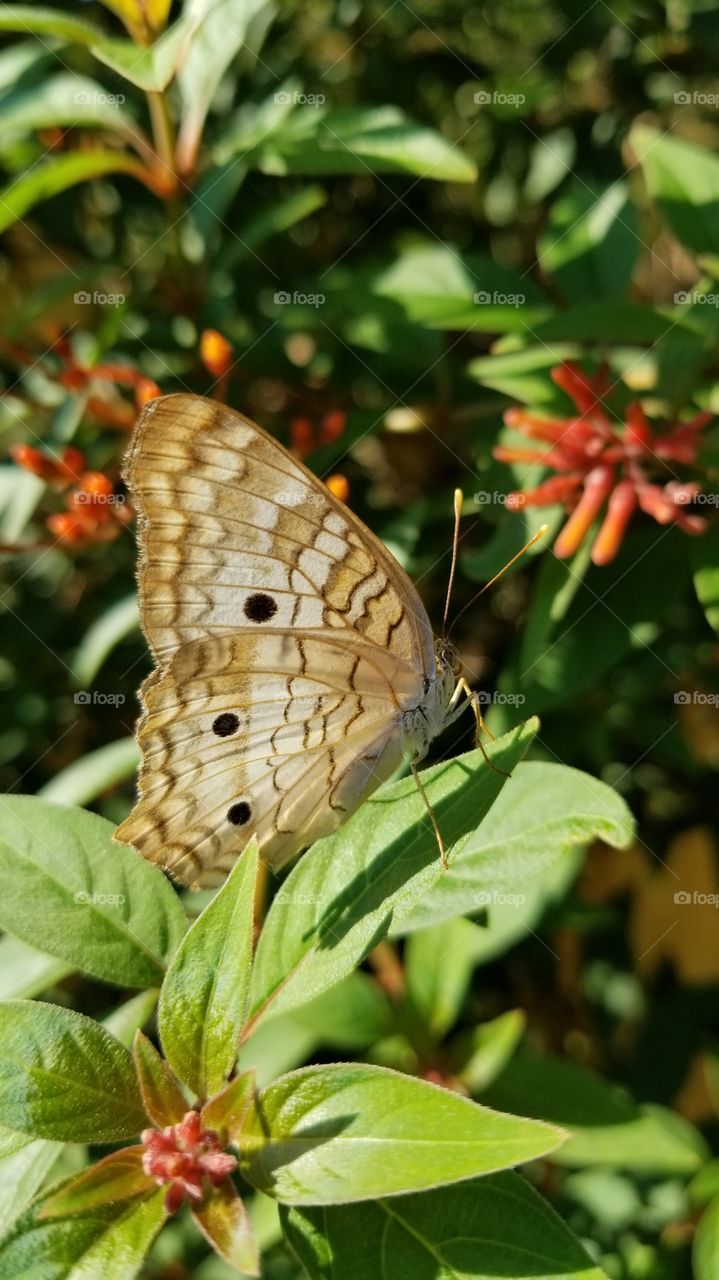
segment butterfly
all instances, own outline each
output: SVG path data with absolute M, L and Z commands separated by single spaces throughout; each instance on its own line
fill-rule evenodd
M 464 708 L 458 698 L 468 691 L 453 648 L 434 639 L 427 613 L 411 581 L 381 541 L 280 443 L 240 413 L 205 398 L 181 394 L 151 400 L 138 421 L 126 464 L 126 476 L 139 516 L 141 622 L 157 666 L 139 691 L 143 709 L 137 732 L 142 753 L 138 801 L 115 835 L 184 883 L 200 886 L 221 882 L 254 834 L 264 861 L 275 871 L 321 836 L 329 835 L 404 761 L 421 761 L 434 737 Z

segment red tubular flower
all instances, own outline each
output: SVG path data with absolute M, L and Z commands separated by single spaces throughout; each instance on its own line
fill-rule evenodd
M 142 1132 L 141 1140 L 145 1149 L 142 1161 L 144 1172 L 159 1185 L 167 1187 L 165 1205 L 168 1213 L 175 1213 L 186 1199 L 197 1204 L 203 1200 L 207 1183 L 216 1188 L 237 1166 L 236 1158 L 221 1148 L 217 1133 L 213 1130 L 203 1128 L 200 1112 L 190 1109 L 179 1123 L 160 1130 L 149 1128 Z
M 544 418 L 520 408 L 507 410 L 504 422 L 546 447 L 529 448 L 500 445 L 493 451 L 497 460 L 517 463 L 538 462 L 557 472 L 532 490 L 512 492 L 506 501 L 509 509 L 562 503 L 571 514 L 554 547 L 559 558 L 575 554 L 599 515 L 605 513 L 592 547 L 592 561 L 599 565 L 609 563 L 616 555 L 633 514 L 638 508 L 663 525 L 672 523 L 693 536 L 706 531 L 707 520 L 686 510 L 702 488 L 697 482 L 684 483 L 675 479 L 658 482 L 647 473 L 649 467 L 667 469 L 667 463 L 694 464 L 697 459 L 703 429 L 713 416 L 704 412 L 658 435 L 639 402 L 629 404 L 623 429 L 613 422 L 601 402 L 608 389 L 605 369 L 590 377 L 570 361 L 552 370 L 553 380 L 572 398 L 581 415 L 564 419 Z

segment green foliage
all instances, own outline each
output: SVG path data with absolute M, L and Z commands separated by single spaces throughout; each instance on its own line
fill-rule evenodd
M 485 1280 L 679 1280 L 716 1280 L 719 1229 L 716 910 L 719 876 L 716 830 L 719 439 L 713 423 L 667 454 L 671 434 L 719 406 L 719 136 L 711 69 L 719 52 L 714 7 L 535 4 L 283 4 L 254 0 L 109 0 L 79 9 L 53 2 L 0 8 L 0 432 L 0 555 L 9 568 L 2 595 L 0 880 L 0 1277 L 223 1280 L 239 1271 L 273 1280 L 474 1277 Z M 206 393 L 248 412 L 337 488 L 411 573 L 438 627 L 448 576 L 453 488 L 466 492 L 450 624 L 468 680 L 483 696 L 490 768 L 462 719 L 434 744 L 422 776 L 450 856 L 443 873 L 427 812 L 410 778 L 397 778 L 278 879 L 246 854 L 217 893 L 184 894 L 111 836 L 133 800 L 135 692 L 149 665 L 136 610 L 135 551 L 120 470 L 137 405 L 158 390 Z M 607 503 L 560 555 L 574 496 L 512 510 L 506 497 L 572 474 L 563 452 L 596 412 L 568 395 L 565 361 L 594 378 L 605 367 L 615 482 L 640 475 L 671 500 L 653 520 L 650 495 L 611 536 L 611 564 L 594 554 Z M 147 1128 L 221 1159 L 180 1213 Z M 70 538 L 61 525 L 86 513 L 82 482 L 49 474 L 70 446 L 120 500 Z M 211 329 L 230 344 L 229 370 L 220 374 L 204 359 L 199 335 Z M 547 534 L 478 602 L 475 594 L 547 522 Z M 626 453 L 638 412 L 647 416 L 651 444 Z

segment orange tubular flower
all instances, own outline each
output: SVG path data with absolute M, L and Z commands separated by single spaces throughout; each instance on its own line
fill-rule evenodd
M 676 523 L 686 534 L 704 533 L 708 521 L 685 510 L 701 490 L 700 484 L 671 480 L 658 483 L 650 478 L 646 468 L 676 463 L 695 464 L 701 440 L 700 433 L 713 416 L 703 412 L 659 436 L 639 403 L 629 404 L 623 430 L 612 421 L 601 403 L 608 388 L 605 369 L 591 377 L 570 361 L 552 370 L 553 381 L 574 401 L 580 416 L 563 419 L 545 419 L 519 407 L 506 411 L 505 422 L 533 440 L 543 442 L 544 448 L 497 446 L 493 455 L 502 462 L 539 462 L 557 472 L 531 491 L 518 491 L 508 496 L 507 507 L 516 510 L 529 505 L 540 506 L 562 503 L 571 514 L 555 544 L 555 553 L 563 559 L 575 553 L 602 512 L 604 517 L 592 547 L 592 561 L 598 565 L 607 564 L 616 556 L 631 518 L 638 508 L 662 524 Z
M 232 347 L 225 337 L 217 331 L 208 329 L 201 334 L 199 351 L 201 360 L 205 368 L 216 378 L 221 378 L 228 373 L 232 364 L 233 352 Z

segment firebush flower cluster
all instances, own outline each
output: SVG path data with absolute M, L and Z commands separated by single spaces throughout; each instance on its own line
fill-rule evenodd
M 112 480 L 102 472 L 85 470 L 85 458 L 81 451 L 73 447 L 65 448 L 57 459 L 32 446 L 20 443 L 11 450 L 11 456 L 18 465 L 38 476 L 54 489 L 66 490 L 66 511 L 51 514 L 46 519 L 46 526 L 55 539 L 63 543 L 75 545 L 87 542 L 105 542 L 114 540 L 135 515 L 122 494 L 116 494 Z
M 541 417 L 521 407 L 507 410 L 504 423 L 546 447 L 534 449 L 498 445 L 493 454 L 498 460 L 512 463 L 539 462 L 557 473 L 532 490 L 513 492 L 506 503 L 510 509 L 562 503 L 571 514 L 554 546 L 555 555 L 564 558 L 576 553 L 600 513 L 605 512 L 592 546 L 591 559 L 597 565 L 607 564 L 616 556 L 631 518 L 640 509 L 663 525 L 674 524 L 693 536 L 706 531 L 707 520 L 686 510 L 701 490 L 700 483 L 654 477 L 660 467 L 667 473 L 673 464 L 695 464 L 701 441 L 701 430 L 713 419 L 710 413 L 700 413 L 660 434 L 649 422 L 640 402 L 629 404 L 623 429 L 611 420 L 601 401 L 608 391 L 607 371 L 603 368 L 591 377 L 570 361 L 552 369 L 552 379 L 573 400 L 579 414 L 563 419 Z
M 197 1110 L 189 1110 L 178 1124 L 168 1126 L 161 1130 L 148 1128 L 142 1132 L 141 1139 L 144 1149 L 142 1160 L 143 1171 L 159 1185 L 166 1185 L 165 1207 L 169 1214 L 175 1213 L 185 1201 L 199 1203 L 204 1199 L 207 1183 L 217 1188 L 237 1167 L 237 1159 L 221 1147 L 218 1135 L 214 1130 L 204 1128 L 201 1116 Z

